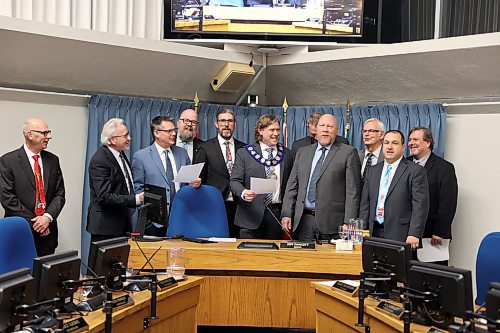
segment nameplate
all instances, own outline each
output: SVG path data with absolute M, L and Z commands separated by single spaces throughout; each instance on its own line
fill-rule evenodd
M 243 249 L 270 250 L 278 250 L 279 248 L 275 243 L 271 242 L 243 242 L 239 244 L 237 248 L 239 249 Z
M 79 318 L 74 319 L 64 323 L 63 326 L 63 331 L 69 333 L 76 333 L 86 331 L 88 331 L 89 327 L 87 323 L 83 317 L 79 317 Z
M 113 308 L 113 309 L 117 309 L 131 305 L 132 305 L 134 304 L 134 300 L 128 295 L 124 295 L 112 299 L 111 304 L 112 302 Z
M 403 314 L 404 312 L 404 308 L 385 301 L 381 301 L 376 307 L 376 310 L 378 310 L 386 313 L 399 319 Z
M 283 249 L 315 249 L 315 243 L 313 242 L 305 242 L 295 241 L 292 241 L 288 242 L 281 242 L 280 244 L 280 248 Z
M 359 287 L 341 281 L 337 281 L 332 285 L 332 289 L 336 289 L 350 294 L 353 296 L 355 296 L 356 292 L 357 292 Z
M 158 281 L 158 287 L 160 290 L 164 290 L 168 289 L 177 285 L 177 281 L 172 277 L 169 277 Z
M 435 327 L 431 327 L 427 332 L 428 333 L 445 333 L 446 331 L 441 330 Z

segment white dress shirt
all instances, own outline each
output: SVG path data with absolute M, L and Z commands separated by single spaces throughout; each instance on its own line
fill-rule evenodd
M 380 155 L 382 146 L 381 144 L 372 154 L 373 154 L 371 162 L 372 167 L 378 163 L 378 159 Z M 367 156 L 371 153 L 367 150 L 369 149 L 365 149 L 364 156 L 362 163 L 361 175 L 363 175 L 368 159 Z
M 277 164 L 274 168 L 274 174 L 276 174 L 277 178 L 276 190 L 273 194 L 272 203 L 279 203 L 280 201 L 280 164 Z M 277 153 L 277 146 L 271 147 L 268 146 L 260 142 L 260 146 L 262 153 L 263 158 L 266 160 L 268 159 L 268 152 L 265 150 L 268 148 L 273 148 L 273 157 L 276 157 Z
M 234 141 L 233 137 L 227 140 L 218 135 L 219 136 L 217 136 L 220 148 L 226 164 L 227 164 L 226 155 L 226 146 L 225 142 L 229 140 L 229 146 L 231 154 L 233 164 L 234 166 L 235 156 L 235 148 Z M 231 192 L 230 190 L 226 199 L 225 197 L 225 201 L 232 201 L 234 200 Z
M 174 179 L 177 175 L 177 169 L 174 155 L 170 147 L 166 149 L 162 147 L 155 142 L 154 144 L 157 150 L 161 160 L 164 169 L 166 174 L 166 162 L 167 164 L 165 151 L 169 151 L 168 152 L 170 163 L 173 173 Z M 176 192 L 180 190 L 180 183 L 176 182 L 174 182 L 174 184 Z
M 131 186 L 133 186 L 133 179 L 131 171 L 129 167 L 126 162 L 124 166 L 120 157 L 120 152 L 108 146 L 109 151 L 110 150 L 117 161 L 126 180 L 126 172 L 127 172 L 132 182 Z M 135 194 L 136 201 L 136 205 L 140 205 L 141 203 L 139 198 L 139 194 Z M 127 181 L 124 182 L 126 183 L 128 190 L 129 188 L 129 193 L 135 193 L 135 189 L 134 188 L 130 189 Z

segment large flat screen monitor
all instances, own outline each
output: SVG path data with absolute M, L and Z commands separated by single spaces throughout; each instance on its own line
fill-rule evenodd
M 23 318 L 14 316 L 14 311 L 16 306 L 26 304 L 31 305 L 35 299 L 35 282 L 30 274 L 30 270 L 26 268 L 27 269 L 21 269 L 0 275 L 0 332 L 11 330 L 17 325 L 21 324 Z
M 165 231 L 168 226 L 168 209 L 167 205 L 166 188 L 149 184 L 144 184 L 144 204 L 147 205 L 147 219 L 146 229 L 147 231 L 148 226 L 147 224 L 152 223 L 165 227 Z
M 117 238 L 111 239 L 91 243 L 88 262 L 88 267 L 98 276 L 104 276 L 106 279 L 106 285 L 111 289 L 119 289 L 121 285 L 120 277 L 125 275 L 125 271 L 127 266 L 130 250 L 127 237 L 121 237 Z

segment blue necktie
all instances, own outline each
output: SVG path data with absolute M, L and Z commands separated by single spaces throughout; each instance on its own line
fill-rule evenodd
M 308 191 L 307 194 L 307 198 L 309 202 L 313 203 L 315 202 L 316 194 L 316 184 L 319 178 L 320 173 L 322 165 L 324 161 L 327 149 L 325 147 L 321 147 L 321 155 L 314 168 L 309 185 Z
M 274 194 L 275 193 L 267 193 L 265 199 L 264 203 L 266 206 L 270 204 L 271 204 Z M 274 149 L 272 148 L 267 148 L 265 149 L 268 153 L 268 155 L 267 160 L 270 161 L 273 159 L 273 153 Z M 269 178 L 272 173 L 274 168 L 269 166 L 266 166 L 266 178 Z
M 166 150 L 164 151 L 165 155 L 166 169 L 167 182 L 170 188 L 170 202 L 172 205 L 174 195 L 175 195 L 176 190 L 175 189 L 175 184 L 173 183 L 174 175 L 171 162 L 169 155 L 169 152 L 170 151 Z
M 392 165 L 388 165 L 387 168 L 386 173 L 385 173 L 379 188 L 379 193 L 377 203 L 375 218 L 375 220 L 381 224 L 385 223 L 384 222 L 384 216 L 385 202 L 387 194 L 390 184 Z

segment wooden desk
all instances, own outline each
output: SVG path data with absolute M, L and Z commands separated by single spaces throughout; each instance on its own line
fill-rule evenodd
M 358 298 L 350 296 L 349 294 L 334 290 L 324 284 L 313 282 L 316 314 L 316 333 L 339 332 L 343 333 L 358 332 L 364 332 L 364 328 L 356 327 L 358 312 Z M 371 332 L 378 333 L 388 333 L 403 332 L 403 321 L 375 309 L 377 301 L 371 298 L 366 298 L 365 303 L 364 322 L 370 325 Z M 411 333 L 427 332 L 430 327 L 416 324 L 411 324 Z
M 352 252 L 336 252 L 332 245 L 317 246 L 317 250 L 249 250 L 237 249 L 238 243 L 199 244 L 175 240 L 170 240 L 159 243 L 139 243 L 148 257 L 161 246 L 162 248 L 152 261 L 155 268 L 166 269 L 166 253 L 168 248 L 177 247 L 186 248 L 187 261 L 186 266 L 188 275 L 205 276 L 205 281 L 201 288 L 200 304 L 198 308 L 198 324 L 213 326 L 244 326 L 267 327 L 304 328 L 311 329 L 315 328 L 314 291 L 311 287 L 311 282 L 325 279 L 358 278 L 361 271 L 361 252 L 357 250 Z M 133 267 L 142 267 L 145 261 L 136 244 L 131 242 L 131 252 L 129 260 Z
M 159 319 L 151 321 L 149 329 L 143 330 L 143 319 L 149 316 L 150 310 L 150 291 L 144 291 L 132 294 L 135 304 L 113 311 L 113 323 L 112 328 L 113 332 L 127 333 L 144 332 L 170 332 L 195 333 L 197 329 L 196 310 L 199 301 L 200 291 L 200 286 L 203 280 L 202 278 L 194 277 L 190 277 L 185 281 L 179 282 L 178 286 L 157 293 L 157 315 Z M 100 310 L 96 310 L 85 317 L 91 333 L 103 332 L 105 324 L 105 314 Z

